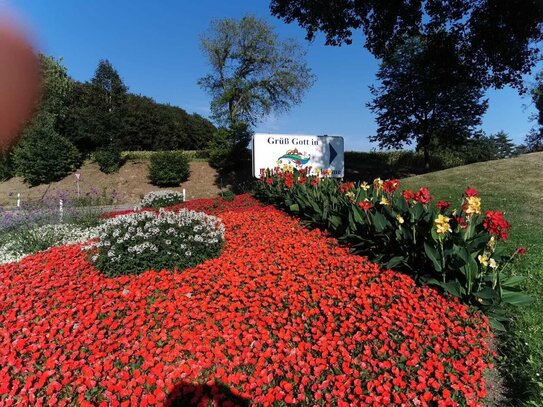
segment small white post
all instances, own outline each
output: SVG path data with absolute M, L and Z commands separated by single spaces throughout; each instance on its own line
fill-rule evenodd
M 17 193 L 17 208 L 20 208 L 21 202 L 20 197 L 20 193 Z
M 75 176 L 76 176 L 77 190 L 77 194 L 79 198 L 80 195 L 80 175 L 81 175 L 80 173 L 76 173 Z
M 183 198 L 183 202 L 187 201 L 186 200 L 186 190 L 184 189 L 182 190 Z
M 63 201 L 61 198 L 59 201 L 59 217 L 61 223 L 63 219 Z

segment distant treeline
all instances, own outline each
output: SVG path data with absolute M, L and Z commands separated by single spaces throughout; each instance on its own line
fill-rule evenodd
M 195 113 L 191 114 L 179 107 L 158 103 L 149 97 L 128 93 L 121 95 L 121 99 L 115 109 L 115 114 L 103 108 L 103 101 L 104 95 L 103 90 L 90 82 L 83 83 L 74 81 L 71 85 L 67 100 L 67 109 L 65 117 L 59 121 L 59 132 L 71 141 L 84 155 L 108 145 L 113 142 L 120 149 L 125 151 L 146 150 L 158 151 L 163 150 L 205 150 L 216 128 L 210 121 Z

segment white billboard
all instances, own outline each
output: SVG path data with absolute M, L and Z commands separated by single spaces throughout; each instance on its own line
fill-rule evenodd
M 271 169 L 286 165 L 301 168 L 311 167 L 311 173 L 315 174 L 330 169 L 332 177 L 342 178 L 344 174 L 344 141 L 342 137 L 334 136 L 298 135 L 255 133 L 253 137 L 252 151 L 253 157 L 253 175 L 258 178 L 262 169 Z

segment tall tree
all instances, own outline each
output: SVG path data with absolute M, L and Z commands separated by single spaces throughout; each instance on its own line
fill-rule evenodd
M 353 31 L 361 29 L 365 37 L 365 46 L 375 57 L 382 59 L 402 43 L 406 36 L 421 35 L 426 36 L 438 31 L 445 31 L 452 37 L 460 54 L 474 70 L 483 86 L 501 87 L 507 84 L 522 88 L 522 75 L 530 72 L 541 55 L 536 43 L 543 41 L 543 2 L 539 0 L 401 0 L 394 1 L 362 0 L 309 1 L 305 0 L 271 0 L 271 13 L 289 22 L 297 21 L 307 32 L 308 39 L 313 39 L 317 31 L 325 32 L 327 45 L 351 44 Z
M 414 141 L 418 149 L 424 151 L 425 165 L 428 169 L 431 144 L 440 145 L 464 141 L 472 135 L 475 127 L 480 124 L 482 115 L 487 107 L 487 101 L 481 100 L 483 93 L 480 83 L 471 76 L 471 67 L 466 65 L 459 56 L 453 40 L 444 31 L 429 37 L 418 36 L 409 38 L 391 54 L 385 57 L 377 74 L 381 85 L 369 87 L 375 99 L 368 105 L 373 112 L 377 114 L 378 133 L 369 140 L 379 143 L 380 148 L 399 148 Z
M 202 49 L 210 64 L 212 72 L 200 79 L 198 84 L 212 95 L 211 109 L 214 116 L 221 124 L 231 125 L 241 122 L 253 125 L 269 114 L 283 112 L 300 102 L 305 91 L 312 85 L 314 78 L 304 59 L 304 51 L 294 40 L 281 40 L 267 22 L 248 15 L 240 20 L 230 19 L 213 20 L 209 29 L 201 38 Z
M 525 142 L 529 151 L 539 151 L 543 150 L 543 71 L 536 76 L 536 83 L 531 92 L 532 100 L 537 111 L 534 117 L 537 124 L 530 131 L 526 137 Z

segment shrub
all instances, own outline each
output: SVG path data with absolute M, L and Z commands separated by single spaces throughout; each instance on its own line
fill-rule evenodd
M 76 148 L 70 141 L 56 133 L 53 129 L 45 127 L 36 127 L 28 133 L 24 137 L 14 150 L 13 155 L 13 161 L 15 168 L 16 174 L 22 176 L 25 182 L 33 186 L 60 180 L 75 170 L 81 163 L 81 156 Z
M 192 267 L 210 258 L 217 256 L 221 252 L 224 233 L 224 226 L 219 219 L 202 213 L 181 209 L 178 213 L 162 210 L 158 213 L 146 211 L 122 215 L 108 220 L 98 228 L 99 241 L 93 245 L 96 251 L 93 258 L 96 267 L 107 276 L 112 277 L 123 275 L 138 274 L 150 269 L 160 270 L 176 268 L 180 270 Z
M 226 191 L 221 192 L 221 196 L 224 201 L 226 201 L 230 202 L 234 201 L 236 196 L 235 193 L 229 190 L 224 190 Z
M 406 191 L 398 194 L 399 180 L 384 181 L 377 179 L 371 184 L 340 183 L 336 180 L 307 174 L 305 170 L 292 172 L 265 172 L 256 187 L 255 193 L 258 198 L 276 205 L 303 218 L 310 226 L 324 228 L 351 245 L 354 251 L 389 268 L 393 268 L 406 272 L 420 282 L 439 286 L 446 292 L 482 309 L 491 317 L 495 328 L 503 328 L 500 322 L 504 320 L 502 308 L 504 304 L 520 305 L 530 303 L 531 299 L 520 292 L 518 288 L 523 279 L 517 276 L 506 278 L 502 272 L 511 259 L 499 246 L 499 242 L 506 240 L 510 226 L 499 211 L 487 211 L 483 215 L 480 200 L 475 190 L 468 188 L 462 199 L 462 207 L 454 209 L 448 202 L 441 201 L 434 205 L 429 190 L 423 187 L 418 192 Z
M 209 145 L 209 161 L 211 166 L 222 172 L 234 171 L 238 167 L 241 157 L 247 156 L 247 146 L 252 136 L 252 132 L 246 123 L 236 123 L 227 129 L 223 127 L 216 130 Z
M 13 177 L 14 173 L 12 158 L 8 152 L 2 152 L 0 149 L 0 181 L 8 180 L 9 179 Z
M 162 207 L 166 207 L 175 205 L 184 202 L 184 198 L 183 194 L 175 191 L 164 190 L 166 191 L 152 191 L 145 195 L 140 202 L 135 208 L 136 210 L 140 210 L 144 208 L 149 208 L 158 209 Z
M 152 155 L 150 159 L 149 172 L 149 179 L 152 184 L 160 187 L 177 186 L 186 181 L 190 175 L 189 162 L 186 156 L 181 152 L 170 151 L 172 152 L 163 151 Z
M 93 155 L 94 160 L 98 163 L 100 171 L 107 174 L 114 173 L 118 171 L 124 163 L 124 159 L 122 158 L 120 149 L 113 147 L 108 148 L 96 151 Z

